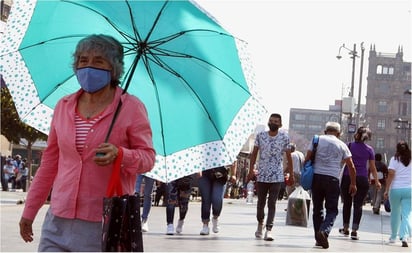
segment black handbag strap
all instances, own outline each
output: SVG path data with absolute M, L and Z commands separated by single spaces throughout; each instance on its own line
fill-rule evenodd
M 313 148 L 311 158 L 312 163 L 314 162 L 316 153 L 319 140 L 319 136 L 318 135 L 314 135 L 313 140 L 312 138 Z

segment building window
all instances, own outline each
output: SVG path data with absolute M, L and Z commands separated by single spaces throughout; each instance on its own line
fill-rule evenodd
M 378 104 L 378 112 L 382 113 L 387 112 L 387 105 L 386 101 L 379 101 Z
M 310 121 L 318 121 L 316 122 L 321 121 L 323 120 L 321 119 L 323 119 L 321 115 L 310 115 L 309 118 Z
M 387 66 L 383 66 L 382 73 L 383 74 L 385 75 L 388 74 L 388 67 Z
M 390 88 L 389 84 L 385 83 L 381 83 L 377 85 L 377 92 L 382 93 L 386 93 L 390 92 Z
M 292 123 L 292 129 L 305 129 L 306 128 L 305 124 L 298 124 L 294 123 L 293 125 Z
M 406 102 L 401 102 L 399 103 L 398 114 L 402 116 L 406 116 L 408 112 L 408 106 Z
M 306 118 L 304 114 L 295 114 L 295 120 L 306 120 Z
M 377 129 L 384 130 L 386 125 L 386 120 L 384 119 L 378 119 L 377 124 Z
M 322 130 L 322 126 L 317 124 L 318 125 L 309 125 L 308 128 L 312 131 L 318 131 Z
M 384 142 L 384 138 L 382 137 L 378 137 L 376 141 L 376 149 L 381 149 L 385 148 Z
M 394 73 L 394 67 L 389 67 L 389 73 L 388 71 L 389 75 L 393 75 Z
M 377 65 L 376 74 L 380 74 L 378 75 L 382 74 L 382 65 Z

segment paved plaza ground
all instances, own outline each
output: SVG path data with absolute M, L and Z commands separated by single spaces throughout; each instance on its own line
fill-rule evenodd
M 212 233 L 207 236 L 198 235 L 202 226 L 200 216 L 200 204 L 199 200 L 190 201 L 189 210 L 184 225 L 182 234 L 170 236 L 165 234 L 166 230 L 166 214 L 165 207 L 157 206 L 152 207 L 149 219 L 149 232 L 143 234 L 144 246 L 144 251 L 153 252 L 326 252 L 411 252 L 411 247 L 402 249 L 400 241 L 391 245 L 387 244 L 390 231 L 389 213 L 382 210 L 380 215 L 373 215 L 370 204 L 365 204 L 362 221 L 358 233 L 360 240 L 356 241 L 338 234 L 338 229 L 342 224 L 341 212 L 337 218 L 334 228 L 329 238 L 330 249 L 324 249 L 314 246 L 313 230 L 311 216 L 308 222 L 308 227 L 302 227 L 285 225 L 287 200 L 278 201 L 273 232 L 274 241 L 270 242 L 255 239 L 254 234 L 256 227 L 256 198 L 253 204 L 248 205 L 244 199 L 225 199 L 222 213 L 220 219 L 220 232 L 216 234 Z M 32 252 L 37 250 L 41 226 L 45 213 L 49 206 L 45 204 L 40 211 L 34 223 L 34 242 L 26 243 L 19 237 L 18 223 L 24 204 L 15 204 L 25 198 L 26 193 L 20 192 L 0 192 L 1 208 L 1 252 Z M 178 211 L 175 215 L 176 224 L 178 217 Z

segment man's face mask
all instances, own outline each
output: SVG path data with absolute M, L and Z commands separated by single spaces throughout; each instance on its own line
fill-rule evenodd
M 279 129 L 279 125 L 278 125 L 274 123 L 269 123 L 268 126 L 271 132 L 272 131 L 277 131 Z
M 108 70 L 89 67 L 84 67 L 86 68 L 80 68 L 76 70 L 76 75 L 82 89 L 88 93 L 92 93 L 96 92 L 100 90 L 108 84 L 110 83 L 111 79 L 111 74 Z

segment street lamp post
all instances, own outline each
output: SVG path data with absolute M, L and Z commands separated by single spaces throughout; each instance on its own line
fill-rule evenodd
M 364 53 L 365 49 L 362 41 L 361 46 L 361 61 L 360 65 L 359 82 L 358 98 L 357 115 L 356 121 L 357 127 L 360 127 L 360 115 L 361 101 L 362 83 L 363 69 Z
M 395 128 L 395 129 L 403 131 L 401 130 L 403 130 L 404 134 L 405 141 L 410 145 L 411 124 L 408 120 L 404 120 L 401 118 L 399 118 L 393 121 L 397 124 Z
M 357 55 L 356 48 L 356 44 L 353 45 L 353 50 L 350 49 L 345 46 L 345 44 L 344 44 L 339 48 L 339 52 L 337 56 L 336 56 L 339 61 L 342 57 L 340 54 L 342 48 L 348 50 L 350 55 L 353 55 L 351 56 L 352 60 L 352 70 L 351 85 L 349 97 L 354 97 L 354 89 L 355 71 L 355 62 Z M 352 124 L 352 113 L 348 116 L 350 116 L 349 121 L 350 124 Z

